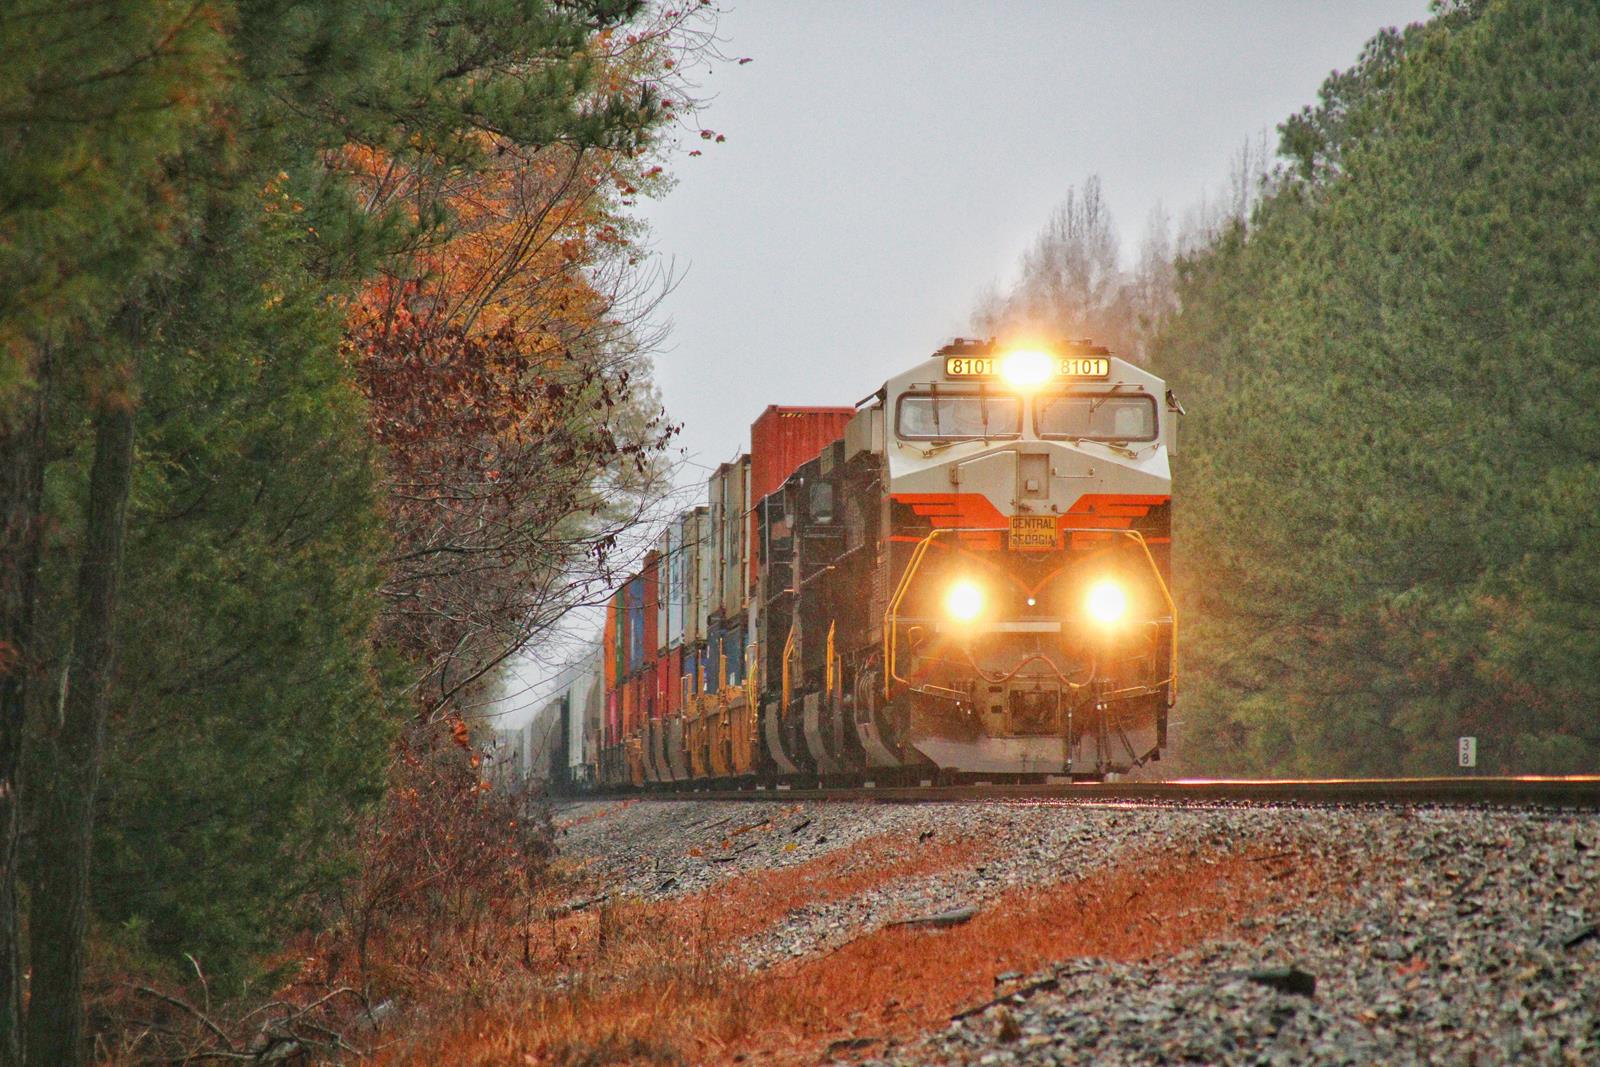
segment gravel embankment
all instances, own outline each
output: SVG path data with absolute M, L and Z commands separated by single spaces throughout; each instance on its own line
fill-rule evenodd
M 909 842 L 972 837 L 984 846 L 970 864 L 874 886 L 850 898 L 804 905 L 741 947 L 742 962 L 757 966 L 834 947 L 895 918 L 991 903 L 1004 890 L 1072 879 L 1139 856 L 1198 851 L 1272 850 L 1288 843 L 1360 874 L 1355 890 L 1257 922 L 1247 918 L 1233 939 L 1213 940 L 1173 956 L 1133 964 L 1063 958 L 1052 972 L 1005 978 L 996 991 L 1025 990 L 1006 1002 L 900 1047 L 869 1046 L 841 1054 L 881 1064 L 1226 1063 L 1600 1063 L 1600 941 L 1590 925 L 1600 919 L 1600 820 L 1588 815 L 1447 810 L 1089 807 L 1010 804 L 878 805 L 874 804 L 639 803 L 595 817 L 605 805 L 576 805 L 558 812 L 558 821 L 587 816 L 558 839 L 565 856 L 590 862 L 619 892 L 652 898 L 692 892 L 748 871 L 795 865 L 888 833 Z M 1260 969 L 1289 967 L 1316 979 L 1311 997 L 1271 988 L 1249 977 Z
M 1409 819 L 1385 812 L 1328 817 L 1346 824 L 1354 862 L 1370 873 L 1361 891 L 1324 909 L 1283 913 L 1257 931 L 1259 942 L 1217 941 L 1168 959 L 1130 966 L 1084 960 L 1068 962 L 1055 989 L 1043 989 L 884 1056 L 887 1063 L 1072 1063 L 1591 1064 L 1600 1062 L 1600 942 L 1587 932 L 1600 911 L 1600 829 L 1591 817 L 1428 812 Z M 1290 967 L 1315 978 L 1314 996 L 1282 992 L 1247 977 L 1260 969 Z

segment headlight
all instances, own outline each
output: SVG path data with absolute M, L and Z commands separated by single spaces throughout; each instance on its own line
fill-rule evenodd
M 1086 601 L 1087 613 L 1097 621 L 1104 624 L 1111 624 L 1120 620 L 1126 614 L 1127 600 L 1124 591 L 1116 582 L 1109 580 L 1101 580 L 1090 587 Z
M 950 586 L 945 599 L 946 612 L 956 622 L 971 622 L 981 613 L 984 603 L 983 591 L 977 584 L 969 580 L 958 580 Z
M 1001 376 L 1006 383 L 1018 388 L 1032 388 L 1043 384 L 1052 378 L 1055 363 L 1048 353 L 1036 350 L 1015 350 L 1003 356 L 1000 363 Z

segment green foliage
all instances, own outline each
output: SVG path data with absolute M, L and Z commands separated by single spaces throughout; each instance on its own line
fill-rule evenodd
M 587 42 L 641 7 L 616 0 L 413 0 L 327 4 L 264 0 L 202 5 L 104 1 L 59 9 L 42 3 L 0 15 L 0 224 L 0 357 L 22 353 L 0 372 L 0 396 L 31 375 L 38 351 L 52 351 L 41 656 L 49 682 L 34 693 L 35 726 L 42 722 L 72 639 L 68 596 L 81 532 L 91 413 L 113 387 L 136 397 L 138 432 L 112 710 L 97 810 L 93 895 L 98 915 L 171 962 L 192 953 L 213 977 L 240 979 L 285 933 L 293 907 L 350 865 L 348 830 L 380 794 L 414 665 L 390 662 L 372 641 L 387 542 L 365 406 L 339 344 L 356 287 L 419 236 L 415 220 L 370 215 L 336 160 L 351 147 L 378 146 L 394 157 L 426 157 L 435 170 L 474 167 L 493 136 L 521 144 L 636 146 L 662 117 L 649 90 L 621 94 L 602 82 Z
M 182 0 L 92 0 L 68 5 L 49 0 L 22 0 L 0 12 L 0 279 L 0 402 L 33 374 L 33 345 L 70 327 L 91 328 L 109 314 L 170 248 L 181 203 L 161 166 L 199 122 L 223 67 L 221 27 L 209 8 Z
M 305 219 L 291 212 L 226 214 L 208 227 L 188 274 L 176 280 L 144 358 L 144 404 L 122 623 L 123 663 L 114 705 L 96 864 L 96 907 L 109 920 L 140 920 L 152 947 L 173 960 L 186 951 L 224 974 L 271 945 L 294 898 L 334 874 L 340 836 L 359 807 L 378 796 L 395 723 L 382 704 L 369 641 L 382 540 L 361 407 L 336 352 L 340 323 L 318 287 L 305 284 L 296 251 Z
M 1480 736 L 1480 761 L 1492 770 L 1592 771 L 1600 761 L 1600 640 L 1593 589 L 1600 572 L 1595 510 L 1600 498 L 1600 148 L 1600 26 L 1586 4 L 1514 2 L 1456 7 L 1426 27 L 1373 45 L 1359 73 L 1331 80 L 1318 121 L 1301 116 L 1284 125 L 1284 150 L 1300 167 L 1261 208 L 1247 234 L 1238 229 L 1180 267 L 1181 309 L 1158 346 L 1157 360 L 1193 413 L 1185 423 L 1178 536 L 1181 592 L 1188 619 L 1186 737 L 1192 763 L 1222 771 L 1437 773 L 1452 770 L 1456 735 Z

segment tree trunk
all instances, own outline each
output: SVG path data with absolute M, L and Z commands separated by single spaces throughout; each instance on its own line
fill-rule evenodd
M 0 1067 L 22 1067 L 22 974 L 18 893 L 19 778 L 28 686 L 38 667 L 32 642 L 39 567 L 49 361 L 47 349 L 34 369 L 34 382 L 11 419 L 0 421 Z
M 39 748 L 38 780 L 30 780 L 30 809 L 37 812 L 37 860 L 30 918 L 31 997 L 27 1018 L 27 1059 L 30 1064 L 74 1066 L 84 1062 L 82 988 L 88 919 L 88 879 L 94 804 L 99 781 L 108 694 L 113 673 L 115 608 L 121 572 L 134 436 L 134 411 L 127 397 L 111 397 L 97 414 L 94 457 L 90 478 L 87 520 L 76 594 L 76 614 L 67 688 L 59 717 L 48 723 Z

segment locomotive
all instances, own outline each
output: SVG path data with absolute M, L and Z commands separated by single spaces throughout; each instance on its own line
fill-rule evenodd
M 769 407 L 752 427 L 752 450 L 711 475 L 705 504 L 682 513 L 607 605 L 603 635 L 564 691 L 531 725 L 550 739 L 552 776 L 570 787 L 611 789 L 699 784 L 1101 779 L 1161 758 L 1177 685 L 1177 613 L 1170 591 L 1171 455 L 1180 407 L 1159 378 L 1085 340 L 1028 346 L 958 338 L 850 408 Z

